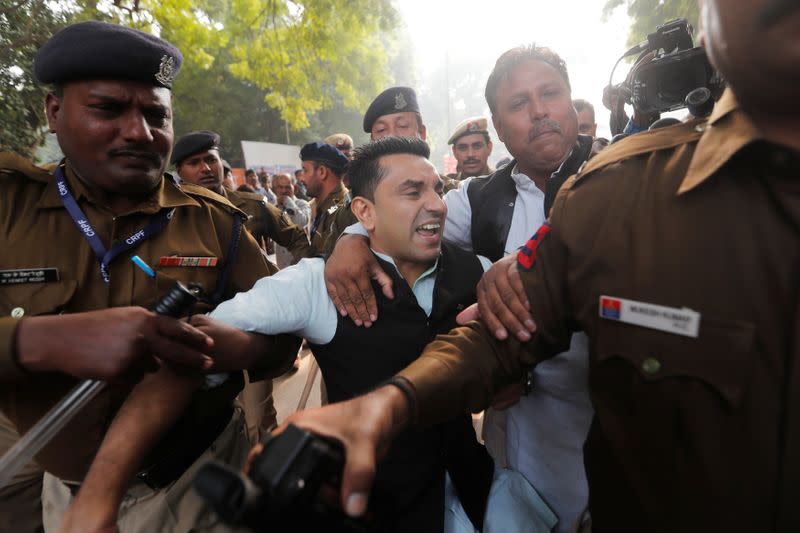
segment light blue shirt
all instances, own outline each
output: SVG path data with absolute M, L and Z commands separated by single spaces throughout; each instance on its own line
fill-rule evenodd
M 327 344 L 334 338 L 338 322 L 338 313 L 327 292 L 324 277 L 324 260 L 320 258 L 306 258 L 296 264 L 258 281 L 249 291 L 237 294 L 234 298 L 222 303 L 211 313 L 210 317 L 243 330 L 267 335 L 291 333 L 304 338 L 315 344 Z M 413 283 L 412 290 L 418 303 L 428 316 L 431 314 L 438 260 Z M 492 265 L 486 257 L 478 256 L 485 271 Z M 394 265 L 392 258 L 383 254 L 376 255 Z

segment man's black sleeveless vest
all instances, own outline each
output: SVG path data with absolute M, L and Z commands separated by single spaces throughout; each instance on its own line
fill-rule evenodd
M 409 285 L 393 265 L 378 258 L 383 269 L 393 280 L 395 299 L 386 299 L 378 285 L 373 282 L 380 317 L 370 328 L 356 327 L 348 317 L 339 317 L 335 336 L 329 344 L 311 346 L 325 380 L 329 401 L 334 402 L 348 399 L 368 391 L 389 378 L 418 358 L 425 346 L 438 334 L 447 332 L 456 326 L 456 314 L 476 301 L 475 288 L 484 270 L 476 256 L 444 242 L 436 274 L 432 311 L 429 318 L 418 304 Z M 421 430 L 407 430 L 395 440 L 387 456 L 379 462 L 374 495 L 389 495 L 394 507 L 392 530 L 400 531 L 411 526 L 414 532 L 442 531 L 444 512 L 443 473 L 447 468 L 463 506 L 479 530 L 493 474 L 493 464 L 484 447 L 477 443 L 469 415 L 465 415 L 447 423 Z
M 494 262 L 503 257 L 510 227 L 517 195 L 516 185 L 510 176 L 517 160 L 513 160 L 504 167 L 489 175 L 471 180 L 467 192 L 472 212 L 471 231 L 473 249 L 476 254 L 483 255 Z M 546 183 L 544 212 L 547 217 L 558 191 L 568 177 L 576 173 L 580 167 L 588 158 L 591 152 L 592 138 L 580 134 L 571 154 Z M 531 235 L 538 228 L 530 228 Z

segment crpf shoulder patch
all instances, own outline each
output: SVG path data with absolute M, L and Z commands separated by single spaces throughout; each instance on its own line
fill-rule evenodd
M 532 237 L 528 240 L 523 248 L 519 250 L 517 257 L 518 267 L 525 271 L 529 271 L 532 267 L 535 261 L 538 247 L 551 230 L 550 224 L 546 222 L 542 225 Z

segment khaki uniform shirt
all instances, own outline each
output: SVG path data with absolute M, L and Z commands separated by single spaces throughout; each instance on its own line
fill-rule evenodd
M 315 256 L 323 253 L 330 228 L 333 222 L 335 214 L 343 208 L 345 195 L 347 194 L 347 189 L 341 184 L 336 188 L 320 203 L 315 205 L 315 214 L 311 224 L 312 229 L 315 229 L 311 236 L 311 256 Z
M 103 281 L 98 260 L 62 204 L 52 173 L 33 166 L 14 154 L 0 154 L 0 270 L 58 268 L 59 281 L 0 285 L 0 408 L 23 433 L 76 384 L 75 378 L 57 374 L 25 374 L 18 368 L 12 357 L 14 333 L 19 317 L 85 311 L 132 305 L 151 306 L 177 281 L 200 283 L 210 295 L 214 293 L 221 270 L 230 259 L 226 257 L 232 236 L 234 207 L 221 197 L 201 187 L 187 184 L 180 188 L 165 178 L 151 197 L 129 212 L 116 216 L 97 202 L 67 164 L 65 176 L 73 195 L 107 248 L 115 240 L 124 239 L 145 225 L 151 216 L 165 207 L 175 207 L 176 211 L 164 230 L 114 259 L 109 266 L 110 284 Z M 77 480 L 81 479 L 115 413 L 131 389 L 126 386 L 114 385 L 108 387 L 36 457 L 44 468 L 61 478 Z M 249 289 L 259 279 L 274 272 L 251 236 L 243 230 L 224 298 Z M 171 256 L 217 258 L 216 266 L 159 266 L 159 260 Z M 156 279 L 149 278 L 129 258 L 137 254 L 156 271 Z M 276 356 L 294 357 L 290 347 L 280 349 L 276 346 Z M 206 312 L 210 306 L 199 303 L 194 312 Z
M 585 448 L 594 531 L 799 531 L 800 517 L 796 511 L 800 481 L 800 203 L 800 154 L 761 140 L 759 132 L 728 91 L 709 118 L 632 136 L 600 153 L 563 187 L 552 210 L 551 229 L 540 241 L 530 269 L 521 273 L 538 329 L 530 343 L 498 342 L 477 322 L 438 338 L 403 374 L 416 388 L 420 423 L 426 425 L 465 410 L 480 411 L 502 384 L 521 380 L 529 367 L 567 348 L 571 332 L 582 329 L 590 336 L 590 392 L 596 414 Z M 646 303 L 624 316 L 599 305 L 602 296 Z M 687 322 L 688 310 L 698 313 L 698 336 L 676 334 Z M 630 316 L 636 320 L 660 318 L 663 329 L 635 325 Z M 659 312 L 651 303 L 671 309 Z
M 257 243 L 261 243 L 263 239 L 271 239 L 291 252 L 294 264 L 304 257 L 309 257 L 310 245 L 304 230 L 291 222 L 280 210 L 266 201 L 265 197 L 259 194 L 237 191 L 228 191 L 223 188 L 224 195 L 233 205 L 247 214 L 248 219 L 245 225 L 247 229 L 255 238 Z
M 332 216 L 326 239 L 323 248 L 322 253 L 327 256 L 332 254 L 338 239 L 347 227 L 358 222 L 350 207 L 350 202 L 344 200 L 337 205 L 339 206 Z

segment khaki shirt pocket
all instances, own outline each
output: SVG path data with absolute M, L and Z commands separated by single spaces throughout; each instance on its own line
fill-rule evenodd
M 614 321 L 600 319 L 596 344 L 594 348 L 596 364 L 592 371 L 592 384 L 607 381 L 617 387 L 626 383 L 635 402 L 636 390 L 647 396 L 657 391 L 667 402 L 672 394 L 680 394 L 681 389 L 696 395 L 695 400 L 701 400 L 702 391 L 723 400 L 730 408 L 739 407 L 748 384 L 754 362 L 755 326 L 748 322 L 725 321 L 702 317 L 699 336 L 695 338 L 669 333 Z M 621 373 L 629 377 L 620 378 Z
M 75 294 L 77 287 L 77 282 L 73 280 L 62 280 L 57 282 L 24 284 L 7 286 L 0 286 L 0 316 L 19 318 L 30 316 L 57 314 L 63 312 Z

